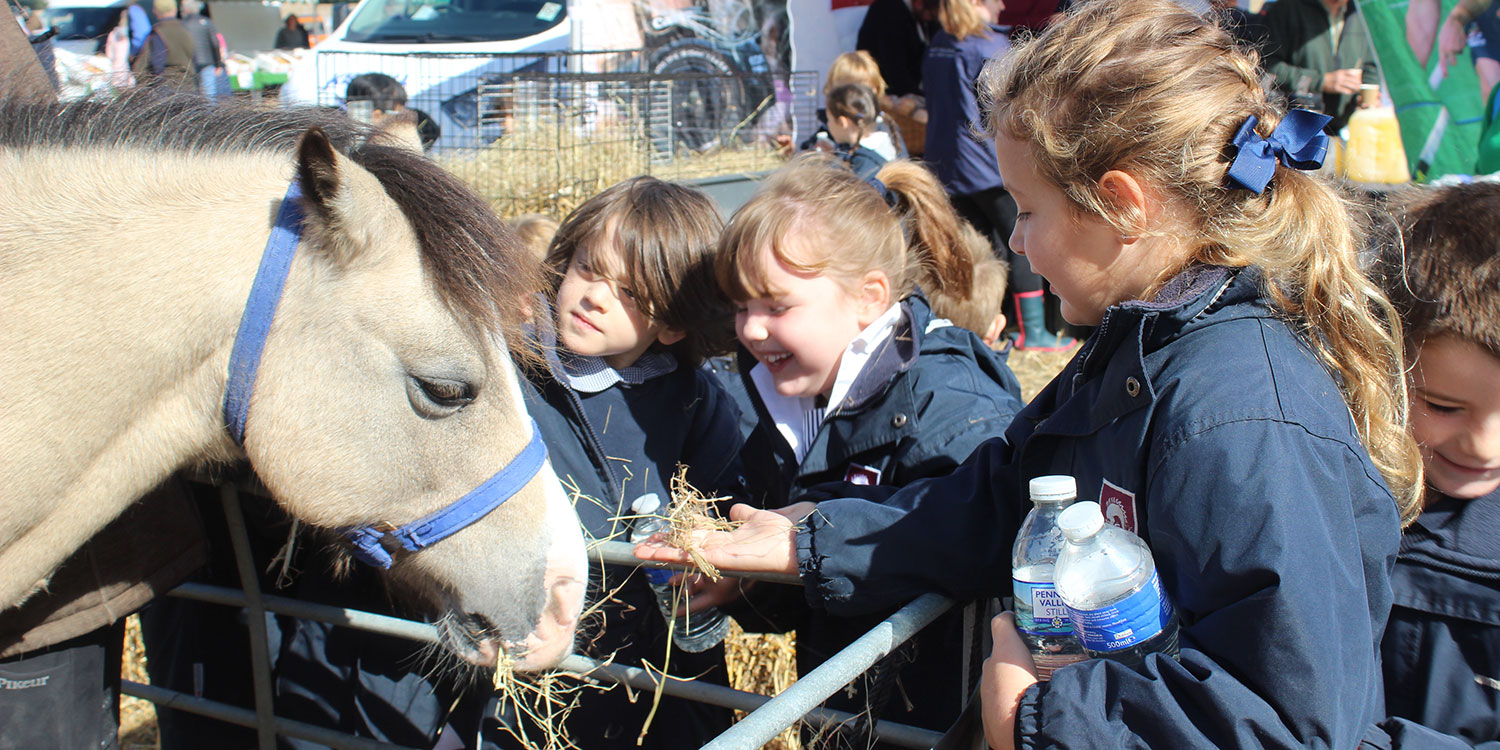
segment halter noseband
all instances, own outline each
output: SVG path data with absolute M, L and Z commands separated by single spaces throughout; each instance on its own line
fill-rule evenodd
M 243 447 L 248 411 L 264 347 L 301 235 L 303 219 L 301 183 L 294 177 L 282 201 L 252 286 L 231 352 L 223 409 L 225 424 L 236 443 Z M 533 479 L 548 456 L 537 424 L 531 419 L 531 438 L 522 450 L 489 479 L 451 505 L 399 528 L 385 522 L 344 531 L 354 547 L 354 554 L 361 562 L 388 569 L 392 563 L 391 549 L 397 547 L 414 552 L 431 545 L 476 522 L 510 498 Z

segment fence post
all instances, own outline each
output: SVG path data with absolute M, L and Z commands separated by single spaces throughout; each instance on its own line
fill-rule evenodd
M 276 740 L 274 706 L 272 698 L 266 612 L 259 585 L 258 575 L 251 555 L 247 530 L 238 497 L 238 490 L 231 482 L 220 486 L 220 493 L 233 545 L 238 574 L 245 593 L 251 652 L 253 689 L 259 750 L 276 750 Z

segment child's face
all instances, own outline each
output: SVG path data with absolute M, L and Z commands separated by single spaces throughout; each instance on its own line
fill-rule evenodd
M 873 315 L 868 313 L 873 304 L 864 304 L 832 278 L 800 272 L 790 268 L 767 249 L 759 252 L 761 278 L 774 295 L 737 303 L 736 332 L 740 342 L 767 368 L 780 395 L 788 397 L 826 396 L 832 389 L 843 353 L 853 339 L 887 307 L 888 303 Z M 794 251 L 800 250 L 796 239 L 789 243 Z
M 681 338 L 643 314 L 637 306 L 632 291 L 619 277 L 623 268 L 615 242 L 614 226 L 612 222 L 603 236 L 591 247 L 579 247 L 569 265 L 558 290 L 556 302 L 556 322 L 560 344 L 573 353 L 601 358 L 614 369 L 629 367 L 657 340 L 670 344 Z
M 1141 252 L 1126 252 L 1120 233 L 1100 217 L 1075 211 L 1060 187 L 1040 175 L 1031 153 L 1031 145 L 1002 135 L 996 141 L 998 162 L 1005 188 L 1016 200 L 1019 212 L 1010 242 L 1011 249 L 1027 257 L 1033 269 L 1049 281 L 1053 292 L 1060 298 L 1063 318 L 1076 325 L 1098 325 L 1107 307 L 1139 297 L 1162 269 Z
M 1487 495 L 1500 487 L 1500 359 L 1473 343 L 1452 336 L 1444 335 L 1428 339 L 1420 347 L 1411 369 L 1411 428 L 1422 453 L 1428 485 L 1450 497 L 1471 499 Z

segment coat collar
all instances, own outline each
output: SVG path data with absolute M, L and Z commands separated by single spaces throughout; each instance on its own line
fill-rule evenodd
M 1255 268 L 1235 269 L 1213 266 L 1192 266 L 1169 281 L 1152 300 L 1129 301 L 1109 308 L 1098 326 L 1078 354 L 1039 396 L 1037 401 L 1062 405 L 1087 384 L 1097 383 L 1100 394 L 1089 402 L 1086 415 L 1054 423 L 1054 428 L 1065 425 L 1064 434 L 1085 434 L 1155 401 L 1158 392 L 1148 360 L 1150 354 L 1193 330 L 1232 318 L 1268 314 L 1264 307 L 1254 302 L 1260 296 L 1261 274 Z

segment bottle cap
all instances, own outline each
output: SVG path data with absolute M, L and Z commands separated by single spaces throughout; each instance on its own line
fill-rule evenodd
M 1077 543 L 1086 540 L 1099 532 L 1104 527 L 1104 519 L 1099 505 L 1091 501 L 1075 502 L 1060 513 L 1057 518 L 1058 527 L 1069 541 Z
M 657 493 L 648 493 L 640 496 L 633 501 L 631 505 L 631 509 L 635 514 L 642 515 L 655 513 L 661 506 L 660 499 Z
M 1029 483 L 1029 494 L 1033 502 L 1038 501 L 1054 500 L 1076 497 L 1077 493 L 1076 479 L 1068 475 L 1047 475 L 1031 479 Z

